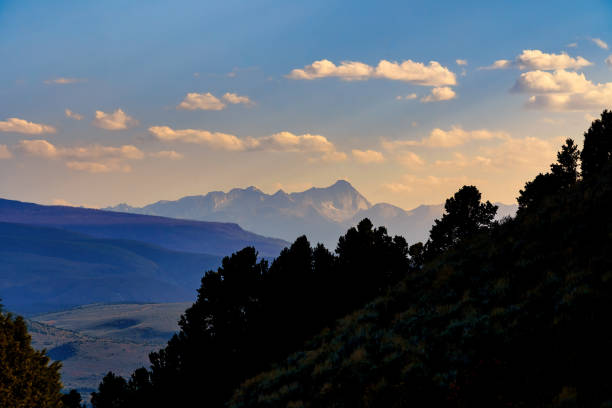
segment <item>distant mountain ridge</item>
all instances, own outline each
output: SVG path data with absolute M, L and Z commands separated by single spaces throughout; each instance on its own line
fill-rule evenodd
M 288 243 L 280 239 L 265 237 L 245 230 L 235 223 L 207 222 L 142 215 L 64 206 L 49 206 L 4 199 L 0 199 L 0 222 L 25 224 L 36 226 L 52 227 L 85 234 L 98 238 L 132 240 L 159 246 L 170 250 L 226 256 L 247 246 L 255 246 L 262 256 L 275 257 Z
M 267 194 L 252 186 L 245 189 L 234 188 L 228 192 L 215 191 L 202 195 L 189 196 L 173 201 L 164 200 L 141 207 L 133 207 L 123 203 L 105 210 L 207 221 L 234 222 L 247 229 L 268 236 L 276 236 L 291 241 L 304 233 L 312 242 L 322 242 L 334 250 L 338 237 L 350 227 L 355 225 L 362 219 L 367 217 L 376 225 L 384 225 L 392 235 L 403 235 L 409 242 L 424 241 L 434 220 L 443 214 L 443 205 L 423 205 L 409 211 L 386 203 L 372 204 L 346 180 L 339 180 L 332 185 L 324 188 L 312 188 L 302 192 L 289 193 L 279 190 L 273 194 Z M 498 203 L 499 207 L 498 216 L 514 215 L 517 206 Z

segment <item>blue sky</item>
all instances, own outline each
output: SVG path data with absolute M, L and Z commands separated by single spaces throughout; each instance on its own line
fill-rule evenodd
M 612 103 L 612 55 L 612 4 L 608 1 L 547 1 L 533 2 L 437 1 L 367 2 L 329 1 L 300 2 L 270 1 L 177 2 L 0 1 L 0 196 L 43 203 L 58 202 L 102 206 L 124 202 L 139 204 L 191 194 L 255 185 L 268 192 L 328 185 L 340 178 L 348 179 L 373 202 L 386 201 L 405 208 L 442 201 L 464 184 L 477 184 L 488 200 L 512 202 L 525 181 L 547 168 L 565 136 L 579 139 L 591 120 Z M 315 62 L 325 60 L 334 65 L 318 71 Z M 355 68 L 365 69 L 367 74 L 355 77 Z M 482 69 L 502 60 L 497 69 Z M 381 60 L 395 65 L 385 70 Z M 362 64 L 342 66 L 344 60 Z

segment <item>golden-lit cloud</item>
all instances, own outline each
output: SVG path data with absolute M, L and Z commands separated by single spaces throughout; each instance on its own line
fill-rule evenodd
M 412 174 L 406 174 L 401 177 L 401 180 L 383 184 L 383 187 L 387 190 L 394 193 L 402 193 L 438 189 L 459 186 L 468 183 L 468 178 L 464 176 L 455 177 L 435 176 L 434 175 L 420 176 Z
M 156 158 L 164 158 L 172 160 L 179 160 L 185 158 L 182 154 L 177 152 L 173 150 L 163 150 L 165 151 L 154 152 L 149 154 L 149 156 Z
M 560 70 L 552 73 L 540 71 L 522 73 L 512 90 L 532 94 L 527 102 L 527 107 L 552 111 L 573 111 L 598 110 L 612 105 L 612 82 L 596 84 L 586 78 L 584 74 Z
M 456 98 L 456 93 L 449 87 L 435 87 L 431 89 L 430 94 L 425 96 L 421 98 L 421 102 L 426 103 L 433 102 L 450 100 Z
M 549 53 L 545 53 L 540 50 L 522 50 L 524 51 L 513 60 L 501 59 L 496 61 L 490 66 L 480 68 L 483 69 L 495 69 L 518 68 L 522 70 L 549 70 L 572 69 L 579 69 L 593 64 L 591 62 L 580 56 L 574 58 L 563 52 L 559 54 Z
M 56 84 L 63 85 L 77 83 L 82 82 L 86 82 L 86 79 L 78 78 L 69 78 L 62 77 L 58 78 L 42 81 L 46 84 Z
M 346 159 L 346 153 L 337 151 L 335 145 L 324 136 L 309 134 L 297 135 L 285 131 L 257 138 L 250 137 L 240 138 L 235 135 L 198 129 L 188 129 L 176 130 L 166 126 L 154 126 L 149 128 L 149 132 L 157 139 L 168 142 L 173 141 L 205 145 L 213 149 L 229 151 L 257 151 L 313 153 L 328 161 L 341 161 Z
M 35 134 L 54 133 L 57 131 L 53 126 L 31 122 L 26 120 L 13 117 L 8 119 L 4 121 L 0 121 L 0 132 L 7 132 L 27 134 Z
M 12 158 L 12 154 L 6 145 L 2 144 L 0 144 L 0 159 L 8 159 Z
M 73 170 L 82 171 L 93 173 L 126 172 L 131 171 L 131 166 L 124 162 L 130 160 L 139 160 L 144 158 L 144 153 L 139 149 L 132 145 L 125 145 L 118 147 L 95 145 L 84 147 L 58 147 L 46 140 L 23 140 L 18 144 L 18 149 L 25 154 L 32 156 L 50 159 L 59 159 L 64 160 L 67 167 Z
M 353 149 L 351 152 L 355 160 L 360 163 L 366 164 L 375 163 L 380 163 L 385 161 L 384 157 L 382 153 L 378 151 L 372 150 L 363 150 Z
M 224 109 L 227 106 L 222 101 L 209 92 L 205 93 L 188 93 L 185 98 L 177 107 L 177 109 L 188 110 L 212 110 L 216 111 Z
M 254 103 L 249 99 L 249 97 L 248 96 L 244 96 L 238 95 L 235 93 L 229 93 L 229 92 L 224 94 L 222 98 L 227 102 L 233 104 L 241 104 L 250 105 Z
M 253 103 L 248 96 L 240 95 L 239 94 L 226 92 L 220 99 L 208 92 L 206 93 L 188 93 L 185 98 L 177 107 L 177 109 L 186 110 L 206 110 L 219 111 L 226 108 L 226 103 L 233 104 L 239 104 L 252 105 Z
M 425 162 L 420 156 L 415 153 L 411 151 L 404 151 L 397 154 L 397 159 L 399 163 L 406 167 L 411 168 L 419 168 L 424 166 Z
M 400 95 L 396 96 L 396 100 L 412 100 L 417 99 L 418 95 L 415 93 L 410 93 L 412 94 L 402 95 L 404 96 Z
M 121 172 L 126 173 L 131 172 L 132 168 L 129 164 L 123 163 L 116 161 L 97 162 L 79 161 L 70 161 L 66 162 L 66 166 L 72 170 L 81 171 L 92 173 L 100 173 Z
M 114 131 L 119 130 L 123 130 L 138 124 L 138 121 L 133 118 L 125 113 L 122 109 L 117 109 L 111 113 L 106 113 L 102 111 L 98 110 L 95 113 L 95 118 L 92 123 L 96 127 L 108 130 Z
M 382 144 L 385 149 L 391 151 L 408 147 L 417 146 L 422 146 L 436 148 L 447 148 L 462 145 L 475 140 L 481 140 L 504 139 L 509 137 L 507 133 L 500 131 L 491 131 L 486 129 L 472 130 L 465 130 L 458 126 L 454 126 L 449 130 L 445 130 L 438 128 L 433 129 L 427 137 L 420 140 L 397 140 L 393 141 L 383 140 Z
M 465 66 L 469 64 L 468 63 L 467 60 L 463 59 L 456 59 L 456 64 L 461 66 Z
M 330 77 L 335 77 L 348 81 L 363 80 L 377 78 L 401 81 L 426 86 L 444 86 L 456 84 L 456 75 L 446 67 L 435 61 L 431 61 L 427 64 L 410 60 L 406 60 L 400 63 L 394 61 L 380 60 L 376 68 L 361 62 L 353 61 L 344 61 L 337 65 L 326 59 L 313 62 L 301 69 L 294 69 L 286 76 L 291 79 L 308 80 Z
M 81 120 L 83 119 L 83 115 L 76 113 L 69 109 L 65 109 L 65 116 L 72 119 L 77 120 Z

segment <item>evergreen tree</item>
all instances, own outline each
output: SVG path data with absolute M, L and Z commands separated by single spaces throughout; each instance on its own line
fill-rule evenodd
M 5 313 L 0 304 L 0 407 L 5 408 L 56 408 L 61 406 L 62 395 L 60 391 L 62 387 L 59 370 L 61 365 L 58 361 L 50 364 L 50 360 L 44 350 L 38 351 L 31 347 L 31 338 L 27 331 L 26 323 L 22 317 L 15 317 L 10 313 Z
M 118 376 L 111 372 L 108 372 L 98 387 L 98 391 L 92 393 L 91 403 L 94 408 L 117 408 L 128 407 L 129 399 L 129 392 L 128 385 L 124 378 Z
M 481 203 L 481 194 L 475 186 L 463 186 L 454 196 L 446 200 L 445 205 L 445 212 L 441 219 L 436 219 L 434 224 L 430 232 L 430 236 L 425 249 L 425 255 L 426 259 L 430 259 L 448 250 L 467 238 L 472 236 L 482 230 L 491 226 L 498 207 L 489 202 Z
M 581 155 L 581 162 L 582 174 L 585 179 L 594 177 L 605 169 L 610 167 L 610 160 L 612 156 L 612 111 L 604 110 L 600 118 L 593 121 L 589 129 L 584 134 L 584 143 Z
M 68 393 L 62 395 L 61 400 L 62 404 L 62 408 L 86 408 L 86 404 L 81 404 L 82 400 L 80 393 L 77 390 L 73 389 Z

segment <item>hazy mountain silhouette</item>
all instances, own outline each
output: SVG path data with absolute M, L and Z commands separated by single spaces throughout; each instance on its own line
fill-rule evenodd
M 234 223 L 206 222 L 174 219 L 122 213 L 92 209 L 61 206 L 47 206 L 10 200 L 0 199 L 0 222 L 15 223 L 59 228 L 70 231 L 82 233 L 99 238 L 134 240 L 159 246 L 172 250 L 224 256 L 248 246 L 254 246 L 262 256 L 276 256 L 288 243 L 283 240 L 261 236 L 243 229 Z
M 174 201 L 160 201 L 140 208 L 122 204 L 106 209 L 114 211 L 208 221 L 234 222 L 247 229 L 264 235 L 275 236 L 288 240 L 293 240 L 304 233 L 312 242 L 321 242 L 334 249 L 338 238 L 348 228 L 355 225 L 362 219 L 367 217 L 376 225 L 385 225 L 391 235 L 402 235 L 410 242 L 426 240 L 433 221 L 443 214 L 443 205 L 423 205 L 409 211 L 386 203 L 372 204 L 347 181 L 339 180 L 327 188 L 312 188 L 302 192 L 287 193 L 282 190 L 270 195 L 254 187 L 243 189 L 233 189 L 228 192 L 215 191 L 204 195 L 190 196 Z M 515 214 L 516 205 L 497 204 L 501 207 L 497 213 L 501 216 Z

